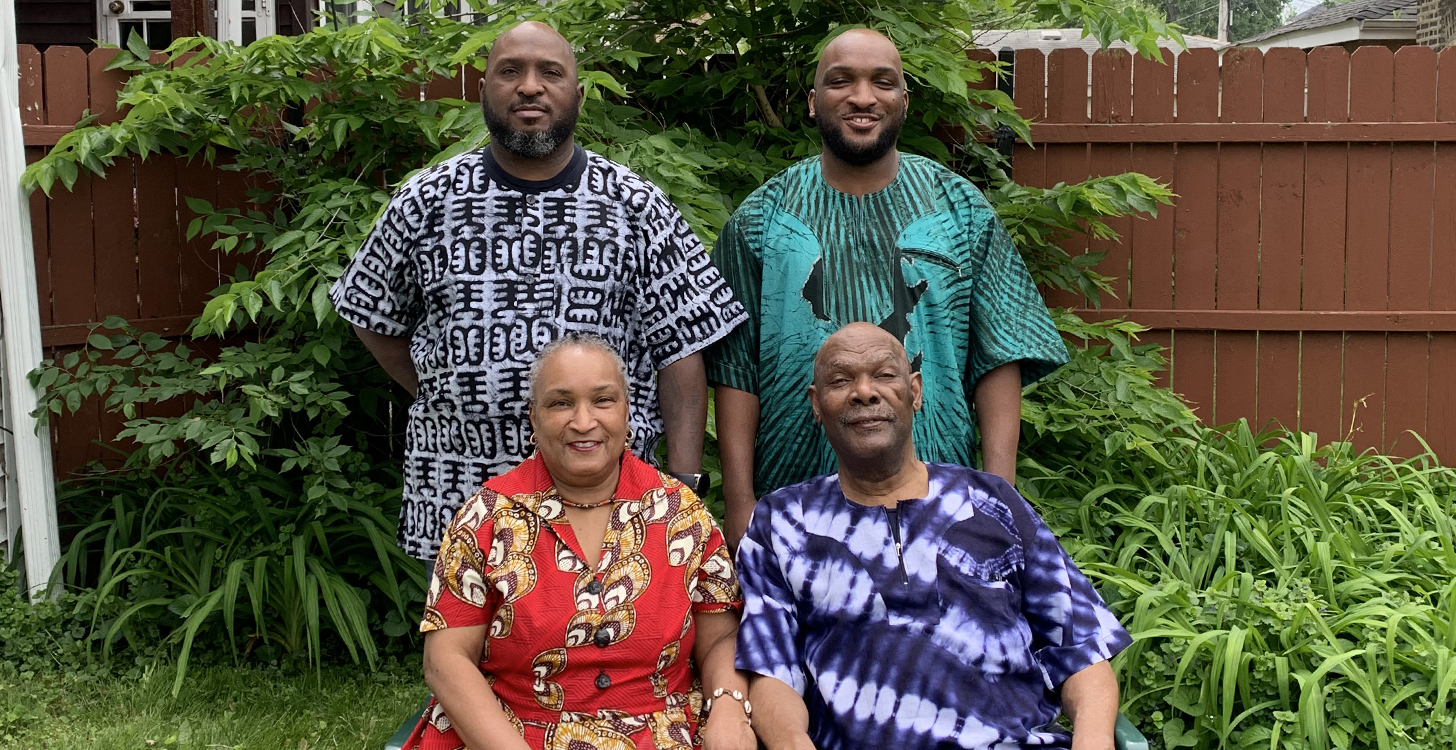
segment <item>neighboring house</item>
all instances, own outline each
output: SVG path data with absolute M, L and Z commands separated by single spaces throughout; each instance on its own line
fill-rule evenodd
M 1083 39 L 1081 27 L 1064 29 L 1000 30 L 988 30 L 977 32 L 974 37 L 976 46 L 998 52 L 1005 49 L 1017 50 L 1034 49 L 1047 53 L 1057 49 L 1078 48 L 1091 54 L 1101 48 L 1097 39 L 1089 35 Z M 1210 48 L 1219 49 L 1228 45 L 1211 38 L 1194 35 L 1184 35 L 1188 48 Z M 1172 39 L 1164 39 L 1159 41 L 1160 47 L 1177 52 L 1180 48 Z M 1109 46 L 1114 49 L 1133 50 L 1128 44 L 1118 41 Z
M 1352 0 L 1332 6 L 1319 5 L 1302 13 L 1283 26 L 1236 43 L 1241 46 L 1255 46 L 1264 51 L 1276 47 L 1293 47 L 1307 50 L 1314 47 L 1327 46 L 1340 46 L 1350 51 L 1364 45 L 1382 45 L 1394 48 L 1418 43 L 1418 18 L 1425 3 L 1435 4 L 1435 0 Z M 1442 5 L 1452 5 L 1451 0 L 1443 0 Z
M 122 46 L 134 30 L 154 49 L 163 49 L 177 37 L 202 35 L 243 44 L 271 35 L 299 35 L 316 26 L 347 24 L 375 12 L 393 14 L 396 4 L 413 13 L 419 0 L 406 0 L 398 3 L 388 0 L 253 0 L 15 0 L 18 42 L 43 48 L 54 44 L 90 48 L 97 42 Z
M 1456 0 L 1420 0 L 1419 5 L 1417 35 L 1416 42 L 1420 45 L 1443 48 L 1456 42 Z

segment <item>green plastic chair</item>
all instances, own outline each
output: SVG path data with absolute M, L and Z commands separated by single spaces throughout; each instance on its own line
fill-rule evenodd
M 1114 729 L 1115 750 L 1148 750 L 1148 741 L 1125 715 L 1119 714 Z M 401 750 L 429 704 L 428 697 L 420 710 L 402 724 L 384 746 L 384 750 Z
M 1135 726 L 1126 716 L 1119 713 L 1114 729 L 1114 741 L 1116 750 L 1148 750 L 1149 745 L 1146 739 Z

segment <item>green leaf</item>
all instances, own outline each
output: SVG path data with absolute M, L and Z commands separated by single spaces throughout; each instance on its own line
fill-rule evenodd
M 137 32 L 133 27 L 126 41 L 126 49 L 137 60 L 145 61 L 149 59 L 151 52 L 147 43 Z
M 332 304 L 328 297 L 328 289 L 323 285 L 319 285 L 314 288 L 311 298 L 313 310 L 317 324 L 322 326 L 333 312 Z

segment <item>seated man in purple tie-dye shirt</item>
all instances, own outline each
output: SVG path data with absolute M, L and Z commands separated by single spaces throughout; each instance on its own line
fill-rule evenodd
M 814 414 L 838 457 L 839 472 L 778 490 L 759 501 L 738 552 L 738 570 L 746 602 L 738 639 L 737 667 L 753 673 L 754 728 L 768 748 L 1009 748 L 1040 746 L 1111 749 L 1119 695 L 1109 659 L 1130 643 L 1130 638 L 1030 505 L 1004 479 L 953 464 L 926 464 L 917 459 L 911 431 L 923 387 L 897 338 L 870 324 L 856 323 L 840 329 L 818 350 L 809 394 Z M 1055 722 L 1064 709 L 1074 728 L 1071 736 Z

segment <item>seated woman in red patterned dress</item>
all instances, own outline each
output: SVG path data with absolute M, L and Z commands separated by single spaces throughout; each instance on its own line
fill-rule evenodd
M 746 681 L 734 669 L 735 641 L 742 598 L 724 537 L 699 498 L 683 485 L 630 454 L 626 379 L 621 358 L 599 337 L 575 335 L 547 345 L 532 367 L 529 408 L 536 453 L 511 471 L 488 481 L 457 513 L 440 547 L 424 611 L 424 677 L 436 696 L 405 747 L 431 750 L 688 748 L 700 744 L 713 750 L 753 750 L 757 744 L 750 726 Z M 712 699 L 705 726 L 698 732 L 704 692 Z

